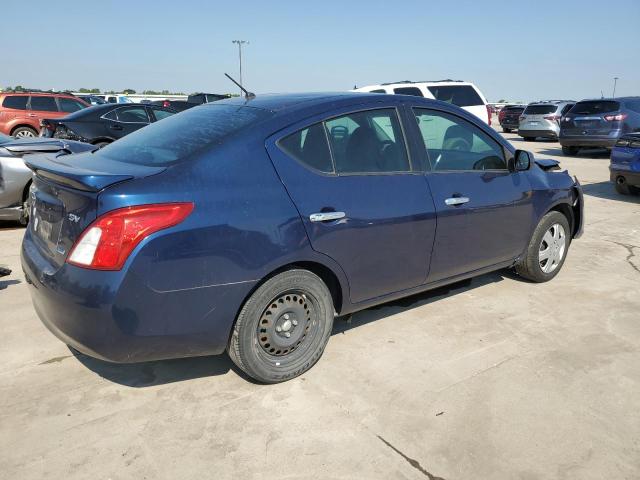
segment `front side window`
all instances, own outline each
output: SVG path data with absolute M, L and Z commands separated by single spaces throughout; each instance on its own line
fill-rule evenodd
M 130 108 L 122 108 L 117 111 L 117 117 L 120 122 L 137 123 L 149 123 L 148 113 L 144 107 L 132 107 Z
M 420 132 L 425 144 L 433 171 L 448 171 L 497 170 L 507 170 L 507 166 L 501 146 L 487 134 L 471 123 L 458 117 L 439 111 L 424 109 L 413 109 Z
M 10 95 L 5 97 L 3 101 L 2 106 L 5 108 L 20 110 L 26 110 L 27 102 L 29 97 L 24 95 L 17 96 L 13 95 Z
M 57 112 L 58 108 L 54 97 L 44 96 L 32 96 L 30 103 L 30 109 L 34 111 L 40 111 Z
M 70 113 L 84 109 L 85 105 L 75 100 L 63 97 L 59 97 L 58 100 L 61 111 Z
M 325 122 L 325 127 L 327 131 L 337 173 L 349 174 L 354 173 L 378 173 L 407 172 L 411 170 L 406 148 L 399 120 L 395 109 L 390 108 L 353 113 L 332 119 Z

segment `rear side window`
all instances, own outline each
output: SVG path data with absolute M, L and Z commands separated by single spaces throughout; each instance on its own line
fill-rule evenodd
M 168 165 L 182 160 L 214 144 L 222 143 L 228 137 L 269 117 L 273 114 L 265 110 L 249 107 L 220 104 L 216 102 L 209 105 L 190 109 L 150 125 L 126 136 L 98 151 L 95 155 L 103 155 L 110 159 L 126 163 L 146 165 Z
M 377 90 L 372 90 L 368 93 L 379 93 L 384 94 L 387 92 L 383 89 L 375 89 Z
M 329 173 L 333 172 L 333 167 L 331 157 L 323 124 L 319 123 L 299 131 L 290 135 L 279 141 L 279 146 L 288 154 L 303 164 L 311 168 L 322 172 Z
M 58 108 L 54 97 L 44 96 L 32 96 L 30 102 L 30 109 L 34 111 L 40 111 L 57 112 Z
M 462 107 L 471 106 L 484 105 L 484 103 L 474 88 L 470 85 L 453 85 L 449 86 L 435 86 L 427 87 L 436 100 L 442 101 Z
M 423 97 L 423 95 L 420 89 L 416 87 L 402 87 L 398 88 L 394 88 L 394 94 L 410 95 L 414 96 Z
M 524 115 L 530 114 L 531 115 L 540 115 L 554 113 L 558 107 L 555 105 L 530 105 L 525 108 Z
M 574 107 L 569 112 L 573 114 L 584 115 L 598 114 L 616 111 L 620 110 L 620 103 L 615 101 L 585 101 L 576 103 Z
M 27 103 L 28 97 L 23 95 L 24 96 L 17 96 L 6 96 L 3 101 L 2 106 L 6 108 L 21 110 L 26 110 Z
M 175 113 L 170 111 L 154 108 L 153 107 L 153 112 L 156 119 L 156 121 L 158 121 L 168 117 L 174 114 Z
M 149 118 L 145 107 L 125 107 L 117 110 L 117 117 L 120 122 L 135 123 L 149 123 Z

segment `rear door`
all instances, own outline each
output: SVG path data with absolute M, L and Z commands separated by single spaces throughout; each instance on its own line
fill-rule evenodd
M 531 188 L 525 172 L 509 172 L 503 147 L 487 133 L 472 123 L 460 117 L 434 109 L 414 108 L 413 112 L 431 164 L 431 171 L 427 175 L 438 218 L 438 225 L 428 281 L 436 281 L 470 272 L 514 259 L 523 252 L 531 231 L 533 208 L 531 201 Z
M 604 100 L 594 100 L 577 102 L 565 116 L 561 125 L 563 134 L 566 135 L 584 136 L 593 135 L 601 136 L 606 135 L 613 130 L 620 128 L 621 121 L 615 119 L 620 109 L 620 103 L 616 101 Z
M 27 95 L 7 95 L 3 100 L 1 109 L 0 110 L 0 132 L 9 135 L 14 127 L 27 119 L 27 106 L 29 98 Z
M 435 99 L 461 107 L 479 118 L 485 122 L 488 122 L 488 114 L 486 104 L 486 100 L 474 86 L 467 84 L 461 85 L 433 85 L 426 87 Z
M 333 118 L 319 117 L 291 127 L 267 140 L 267 150 L 288 192 L 299 211 L 313 249 L 334 259 L 343 269 L 349 280 L 351 302 L 356 303 L 423 284 L 426 280 L 435 230 L 435 212 L 422 169 L 411 159 L 406 145 L 404 132 L 396 108 L 390 107 L 360 111 L 338 110 Z

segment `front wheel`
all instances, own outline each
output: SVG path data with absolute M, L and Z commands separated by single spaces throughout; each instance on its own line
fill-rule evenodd
M 540 221 L 533 234 L 524 256 L 515 267 L 517 273 L 526 279 L 536 282 L 547 282 L 556 276 L 564 263 L 571 239 L 571 233 L 568 220 L 561 212 L 551 211 L 544 216 Z
M 562 151 L 565 156 L 573 156 L 577 155 L 578 151 L 578 147 L 572 146 L 562 146 Z
M 28 127 L 19 127 L 13 131 L 13 136 L 16 138 L 34 138 L 38 136 L 38 132 L 32 128 Z
M 277 275 L 267 281 L 256 290 L 247 301 L 238 315 L 228 347 L 229 356 L 236 365 L 253 379 L 265 383 L 276 383 L 288 380 L 302 374 L 312 367 L 321 357 L 332 330 L 334 311 L 332 297 L 325 283 L 316 275 L 306 270 L 290 270 Z

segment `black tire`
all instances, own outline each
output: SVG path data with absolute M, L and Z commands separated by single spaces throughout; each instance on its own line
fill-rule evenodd
M 631 191 L 628 184 L 626 182 L 622 183 L 620 183 L 616 181 L 615 184 L 615 189 L 617 193 L 624 195 L 630 195 Z
M 98 147 L 100 149 L 110 144 L 111 142 L 106 141 L 102 141 L 100 142 L 96 142 L 94 145 Z
M 19 138 L 38 137 L 38 132 L 34 129 L 30 127 L 22 126 L 24 127 L 19 127 L 15 129 L 12 133 L 12 134 L 15 138 Z
M 334 316 L 334 307 L 330 291 L 318 276 L 306 270 L 297 269 L 284 272 L 273 277 L 260 286 L 245 303 L 236 320 L 227 351 L 232 361 L 251 378 L 263 383 L 277 383 L 297 377 L 312 367 L 320 358 L 331 334 Z
M 578 152 L 578 147 L 572 146 L 562 146 L 562 153 L 566 156 L 576 156 Z
M 504 128 L 503 126 L 503 133 L 511 133 L 512 129 L 508 128 Z
M 544 215 L 535 230 L 530 241 L 524 256 L 515 267 L 516 272 L 521 276 L 531 281 L 540 283 L 548 281 L 554 278 L 561 269 L 567 256 L 571 241 L 571 234 L 569 222 L 566 216 L 559 212 L 555 211 L 551 211 Z M 539 255 L 543 245 L 543 239 L 548 230 L 555 225 L 559 225 L 563 227 L 565 235 L 564 249 L 562 257 L 552 271 L 546 272 L 542 268 Z M 551 248 L 548 244 L 546 248 Z
M 536 137 L 524 137 L 524 140 L 530 142 L 535 141 L 536 139 Z

